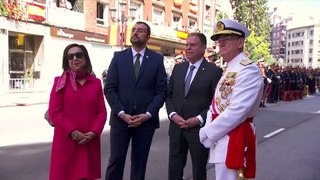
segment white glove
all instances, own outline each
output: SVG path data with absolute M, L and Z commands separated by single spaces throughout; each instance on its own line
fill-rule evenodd
M 208 139 L 207 134 L 205 132 L 204 128 L 200 128 L 199 135 L 200 142 L 203 143 L 205 139 Z
M 207 138 L 201 143 L 205 146 L 203 147 L 210 148 L 211 148 L 215 146 L 215 142 L 214 144 L 209 138 Z
M 269 78 L 267 78 L 268 83 L 271 83 L 273 81 Z

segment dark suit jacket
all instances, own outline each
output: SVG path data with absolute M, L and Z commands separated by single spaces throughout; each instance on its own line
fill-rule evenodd
M 204 59 L 199 68 L 190 86 L 189 91 L 186 97 L 184 95 L 184 83 L 189 63 L 190 62 L 186 62 L 179 64 L 175 65 L 169 82 L 167 94 L 166 105 L 168 115 L 173 112 L 175 112 L 180 115 L 185 119 L 199 115 L 200 115 L 205 122 L 207 112 L 211 103 L 215 88 L 222 74 L 222 69 L 215 66 Z M 169 135 L 173 135 L 181 131 L 180 127 L 173 122 L 169 126 Z M 195 142 L 199 141 L 198 132 L 199 134 L 199 125 L 189 130 L 195 135 L 191 137 L 193 137 Z
M 131 48 L 126 49 L 126 50 L 114 53 L 114 56 L 109 67 L 106 82 L 104 89 L 104 93 L 111 108 L 110 123 L 111 126 L 119 128 L 127 128 L 128 124 L 118 117 L 118 113 L 122 110 L 127 114 L 133 115 L 148 112 L 152 114 L 152 118 L 145 122 L 139 127 L 143 128 L 150 128 L 152 129 L 159 128 L 159 117 L 158 113 L 160 108 L 162 107 L 166 97 L 167 83 L 167 77 L 163 62 L 163 56 L 160 54 L 148 49 L 146 49 L 140 69 L 138 79 L 136 80 L 134 71 L 133 56 Z

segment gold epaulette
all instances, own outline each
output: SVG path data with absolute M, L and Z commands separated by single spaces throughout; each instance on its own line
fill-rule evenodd
M 240 65 L 241 64 L 245 66 L 253 63 L 253 61 L 247 58 L 243 59 L 240 61 Z

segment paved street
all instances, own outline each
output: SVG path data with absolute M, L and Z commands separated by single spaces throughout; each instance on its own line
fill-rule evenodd
M 320 166 L 320 144 L 318 140 L 320 133 L 320 108 L 318 104 L 320 96 L 313 96 L 307 99 L 290 102 L 281 102 L 277 104 L 268 104 L 267 108 L 260 109 L 255 121 L 257 128 L 257 140 L 258 144 L 257 157 L 257 180 L 317 180 L 320 175 L 318 170 Z M 40 104 L 40 105 L 0 108 L 1 119 L 0 122 L 0 180 L 47 180 L 49 165 L 52 133 L 53 129 L 47 124 L 43 118 L 43 114 L 47 108 L 47 104 Z M 166 120 L 165 109 L 161 109 L 161 128 L 157 130 L 155 136 L 151 149 L 146 176 L 146 180 L 160 180 L 167 179 L 168 147 L 168 121 Z M 102 161 L 103 177 L 109 154 L 109 139 L 108 126 L 106 126 L 102 138 Z M 191 180 L 191 166 L 189 159 L 185 172 L 185 179 Z M 214 179 L 214 166 L 208 165 L 208 179 Z M 125 169 L 125 180 L 129 178 L 129 161 Z

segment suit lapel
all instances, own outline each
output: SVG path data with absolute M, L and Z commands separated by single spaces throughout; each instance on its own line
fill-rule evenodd
M 148 65 L 149 64 L 152 57 L 150 52 L 146 47 L 145 53 L 143 57 L 142 63 L 139 71 L 138 78 L 136 82 L 138 82 L 141 76 L 146 69 Z
M 125 52 L 124 56 L 125 60 L 124 60 L 127 71 L 129 74 L 129 75 L 133 82 L 135 82 L 136 81 L 135 76 L 133 61 L 133 54 L 131 48 L 128 48 Z

